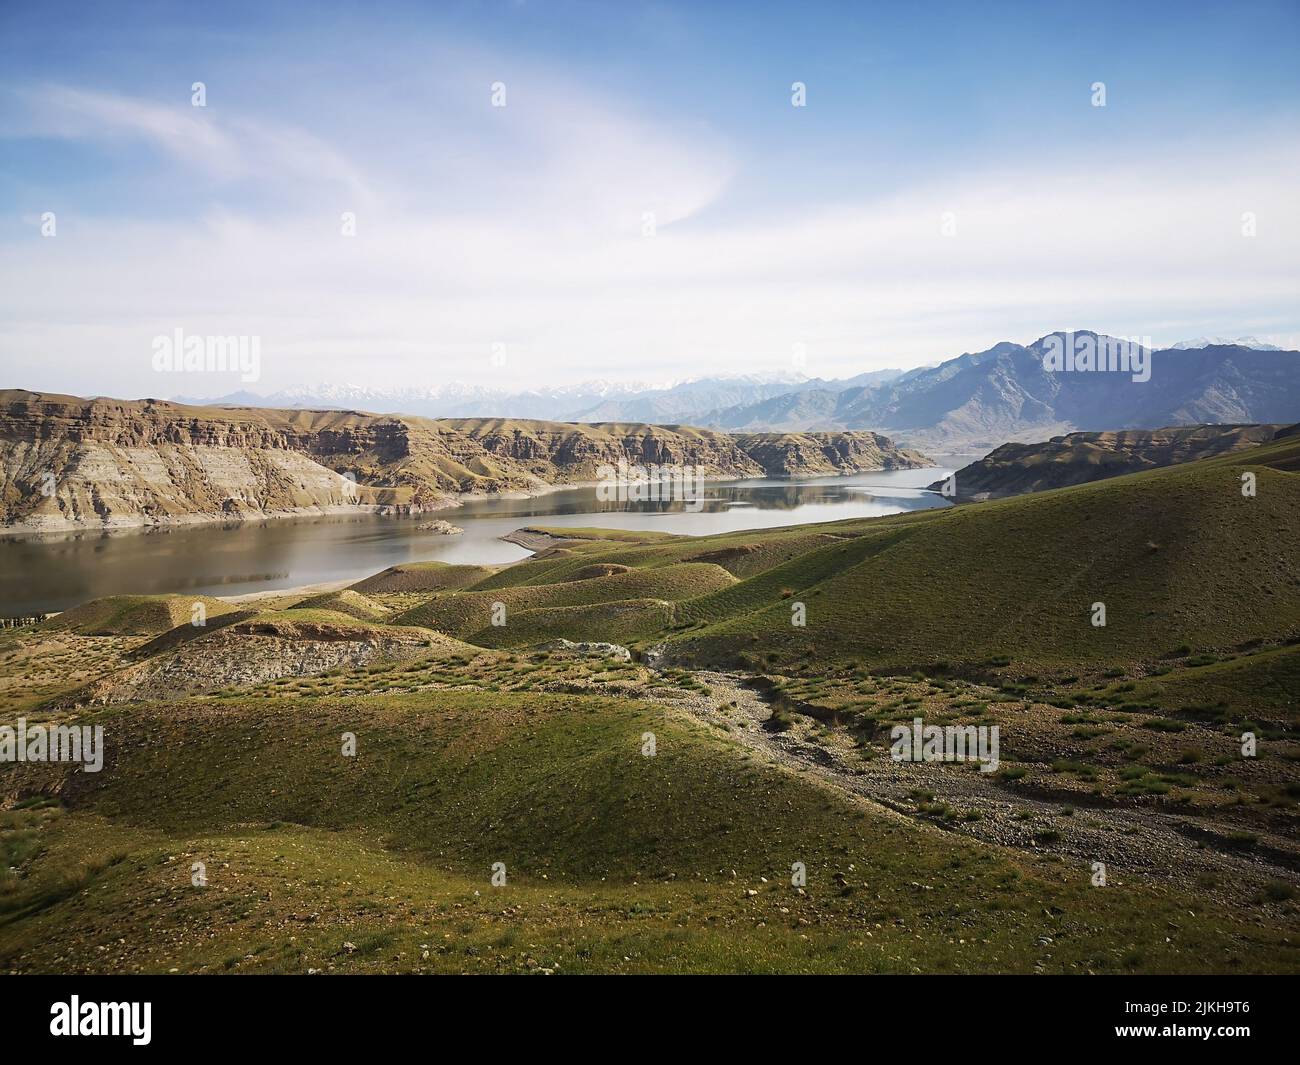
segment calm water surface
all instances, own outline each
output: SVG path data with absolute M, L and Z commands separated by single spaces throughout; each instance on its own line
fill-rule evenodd
M 197 593 L 234 595 L 360 578 L 399 563 L 434 560 L 452 563 L 507 563 L 527 557 L 528 551 L 499 538 L 525 525 L 590 526 L 699 535 L 874 516 L 949 505 L 944 498 L 921 487 L 945 477 L 963 461 L 940 457 L 941 467 L 802 480 L 747 480 L 707 483 L 703 510 L 692 513 L 680 503 L 610 503 L 598 501 L 594 487 L 569 489 L 534 498 L 478 500 L 453 509 L 407 518 L 367 515 L 275 520 L 242 524 L 150 529 L 111 534 L 82 533 L 59 537 L 9 538 L 0 543 L 0 615 L 12 616 L 59 610 L 94 597 L 113 594 Z M 419 524 L 438 516 L 466 529 L 463 535 L 444 536 L 417 529 Z

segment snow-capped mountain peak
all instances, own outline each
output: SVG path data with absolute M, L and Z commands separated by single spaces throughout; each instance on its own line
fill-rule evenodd
M 1270 351 L 1283 350 L 1279 346 L 1259 339 L 1253 336 L 1249 336 L 1232 339 L 1230 338 L 1203 336 L 1174 343 L 1171 348 L 1180 350 L 1197 349 L 1212 346 L 1239 346 L 1261 351 Z

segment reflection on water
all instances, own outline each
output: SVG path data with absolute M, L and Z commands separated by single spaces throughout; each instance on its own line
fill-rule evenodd
M 527 499 L 480 499 L 438 514 L 465 528 L 463 535 L 445 536 L 417 529 L 428 517 L 400 518 L 365 515 L 148 529 L 112 534 L 84 533 L 52 538 L 8 539 L 0 545 L 0 615 L 11 616 L 63 609 L 88 599 L 108 594 L 181 592 L 233 595 L 362 577 L 402 562 L 441 560 L 450 563 L 506 563 L 527 557 L 528 551 L 499 538 L 526 524 L 593 526 L 695 535 L 874 516 L 947 505 L 946 500 L 921 488 L 948 475 L 956 464 L 939 459 L 943 467 L 802 480 L 754 480 L 707 483 L 704 505 L 675 502 L 601 502 L 592 487 L 569 489 Z

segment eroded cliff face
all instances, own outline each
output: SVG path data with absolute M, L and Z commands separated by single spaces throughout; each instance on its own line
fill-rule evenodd
M 376 503 L 372 493 L 311 455 L 311 449 L 354 448 L 331 429 L 319 434 L 304 425 L 278 424 L 249 412 L 229 412 L 229 418 L 204 409 L 146 402 L 134 403 L 9 392 L 0 403 L 0 524 L 53 529 L 84 526 L 108 527 L 315 513 Z
M 889 438 L 867 431 L 772 433 L 738 434 L 735 438 L 739 447 L 760 464 L 767 476 L 801 476 L 926 467 L 936 464 L 918 451 L 896 447 Z
M 355 412 L 194 407 L 159 401 L 126 401 L 0 391 L 0 525 L 33 529 L 129 526 L 311 514 L 361 508 L 410 513 L 453 505 L 461 494 L 542 491 L 546 486 L 597 480 L 603 465 L 695 465 L 712 477 L 818 474 L 925 465 L 930 461 L 871 433 L 748 434 L 740 436 L 688 427 L 614 423 L 578 424 L 496 419 L 438 420 Z
M 620 460 L 633 465 L 690 465 L 703 467 L 710 476 L 760 476 L 764 468 L 743 450 L 731 434 L 682 426 L 659 426 L 623 423 L 593 423 L 587 424 L 491 419 L 465 419 L 437 423 L 465 436 L 491 455 L 509 461 L 551 484 L 560 481 L 580 482 L 598 479 L 600 467 L 616 465 Z

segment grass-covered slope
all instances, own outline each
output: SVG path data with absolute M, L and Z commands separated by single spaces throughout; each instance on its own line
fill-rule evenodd
M 365 595 L 380 593 L 435 592 L 465 587 L 489 577 L 494 571 L 494 567 L 474 565 L 455 565 L 437 561 L 397 564 L 350 586 L 352 591 Z
M 573 579 L 577 573 L 594 565 L 616 565 L 634 568 L 649 568 L 687 562 L 715 564 L 740 579 L 759 573 L 817 547 L 835 542 L 841 537 L 832 531 L 837 525 L 745 531 L 706 537 L 665 537 L 636 544 L 620 531 L 612 531 L 608 541 L 595 538 L 596 530 L 591 530 L 588 542 L 569 545 L 565 554 L 553 552 L 504 568 L 470 590 L 483 590 L 521 585 L 544 584 Z
M 524 876 L 683 875 L 710 876 L 723 864 L 753 874 L 780 870 L 787 844 L 822 862 L 855 839 L 865 847 L 861 820 L 811 787 L 771 769 L 750 768 L 724 744 L 648 705 L 588 697 L 447 692 L 395 697 L 250 704 L 257 728 L 228 701 L 216 715 L 201 705 L 102 713 L 94 719 L 118 737 L 111 766 L 77 779 L 73 808 L 179 835 L 281 821 L 335 830 L 363 829 L 383 833 L 394 846 L 466 867 L 482 867 L 502 859 Z M 357 735 L 357 757 L 343 757 L 342 733 Z M 656 757 L 641 755 L 644 731 L 657 735 Z
M 41 629 L 14 635 L 4 662 L 48 673 L 0 695 L 23 707 L 64 663 L 97 639 L 110 647 L 95 667 L 93 709 L 43 708 L 106 727 L 106 764 L 97 775 L 49 764 L 0 765 L 0 971 L 46 971 L 982 971 L 1296 971 L 1293 730 L 1300 628 L 1300 437 L 1241 454 L 1000 502 L 819 526 L 698 538 L 569 538 L 530 561 L 451 586 L 374 590 L 382 621 L 346 615 L 369 598 L 358 591 L 154 641 Z M 885 755 L 888 725 L 915 717 L 1001 725 L 1003 769 L 986 777 L 967 765 L 898 766 Z M 671 660 L 741 662 L 764 674 L 773 717 L 747 716 L 759 697 L 738 678 L 574 655 L 482 650 L 446 635 L 503 648 L 562 638 L 667 646 Z M 1204 845 L 1210 880 L 1179 876 L 1192 839 Z M 1242 762 L 1241 733 L 1258 732 L 1259 756 Z M 1238 891 L 1236 875 L 1259 864 L 1260 884 Z M 1110 863 L 1107 887 L 1092 887 L 1093 861 Z M 208 886 L 192 885 L 193 862 L 206 864 Z M 794 862 L 808 869 L 802 889 L 789 880 Z M 490 883 L 495 862 L 509 871 L 505 887 Z M 1106 626 L 1093 626 L 1093 603 L 1105 603 Z M 505 604 L 505 625 L 492 626 L 492 603 Z
M 197 595 L 117 595 L 92 600 L 63 612 L 43 623 L 47 629 L 72 631 L 84 635 L 142 635 L 159 634 L 182 624 L 188 624 L 197 616 L 196 609 L 201 606 L 204 617 L 214 617 L 235 609 L 231 605 L 209 596 Z
M 186 625 L 175 630 L 184 637 L 175 641 L 153 641 L 158 649 L 148 656 L 133 655 L 136 661 L 53 700 L 53 707 L 156 699 L 180 699 L 201 693 L 252 685 L 284 677 L 302 677 L 337 668 L 364 666 L 376 661 L 456 654 L 469 650 L 465 645 L 439 632 L 408 626 L 395 626 L 363 620 L 338 611 L 316 608 L 257 612 L 230 624 L 195 630 Z
M 854 661 L 885 669 L 950 667 L 969 671 L 1010 660 L 1020 672 L 1065 674 L 1157 665 L 1172 651 L 1220 652 L 1300 635 L 1300 479 L 1294 471 L 1300 436 L 1235 454 L 1030 496 L 960 507 L 809 527 L 643 543 L 598 540 L 506 568 L 461 592 L 420 604 L 396 618 L 501 647 L 554 637 L 648 644 L 658 637 L 678 659 L 816 669 L 819 662 Z M 616 626 L 631 614 L 560 609 L 635 600 L 673 601 L 657 630 L 653 611 Z M 491 627 L 492 603 L 505 604 L 505 626 Z M 1242 492 L 1246 474 L 1254 478 L 1254 494 Z M 791 624 L 801 603 L 805 624 Z
M 0 886 L 0 966 L 19 970 L 216 971 L 780 971 L 1189 971 L 1293 967 L 1285 933 L 1172 891 L 1130 885 L 1097 891 L 1083 869 L 1019 858 L 851 801 L 807 778 L 755 759 L 705 728 L 650 704 L 596 697 L 441 692 L 392 697 L 233 701 L 107 708 L 92 718 L 116 738 L 102 773 L 68 775 L 58 766 L 18 766 L 9 783 L 50 795 L 64 778 L 61 803 L 37 800 L 4 814 L 5 876 Z M 796 861 L 807 869 L 806 887 L 790 883 Z M 342 754 L 343 733 L 356 736 L 356 757 Z M 208 882 L 193 886 L 193 862 L 203 862 Z M 495 862 L 507 871 L 504 887 L 490 884 Z M 657 738 L 654 757 L 642 754 L 648 731 Z M 58 958 L 47 945 L 58 930 Z
M 340 613 L 364 621 L 380 621 L 387 615 L 388 611 L 384 606 L 368 598 L 364 594 L 349 588 L 307 598 L 296 604 L 294 608 L 310 610 L 318 609 Z
M 585 605 L 541 607 L 521 610 L 508 617 L 507 624 L 500 626 L 489 625 L 468 635 L 467 642 L 484 647 L 519 647 L 556 639 L 558 634 L 571 641 L 605 642 L 625 645 L 638 643 L 672 626 L 675 620 L 675 604 L 662 599 L 640 598 Z
M 873 665 L 896 667 L 980 663 L 1009 656 L 1027 668 L 1074 668 L 1150 661 L 1183 644 L 1197 651 L 1232 648 L 1253 640 L 1273 640 L 1300 632 L 1300 478 L 1257 460 L 1288 461 L 1289 448 L 1273 447 L 1251 453 L 1025 497 L 860 524 L 867 541 L 807 554 L 712 597 L 683 604 L 682 615 L 694 614 L 708 626 L 678 637 L 682 652 L 715 657 L 756 649 L 777 660 L 857 659 Z M 806 627 L 791 626 L 792 601 L 806 606 Z M 1242 495 L 1243 472 L 1256 475 L 1256 495 Z M 1093 625 L 1096 603 L 1105 605 L 1105 626 Z
M 1156 664 L 1176 648 L 1220 652 L 1300 635 L 1300 478 L 1291 470 L 1300 448 L 1295 435 L 1245 452 L 1054 491 L 968 506 L 800 528 L 635 542 L 625 535 L 599 541 L 595 531 L 457 590 L 449 589 L 394 616 L 395 623 L 421 625 L 491 646 L 515 646 L 555 637 L 640 644 L 666 639 L 678 659 L 815 669 L 820 661 L 855 661 L 886 669 L 950 667 L 970 671 L 1010 659 L 1021 672 L 1075 673 Z M 1243 474 L 1254 478 L 1253 494 L 1243 491 Z M 804 625 L 791 624 L 800 609 Z
M 708 563 L 683 563 L 627 571 L 580 580 L 570 580 L 559 574 L 552 574 L 553 583 L 475 590 L 439 596 L 427 603 L 410 609 L 394 619 L 397 624 L 414 624 L 465 637 L 491 626 L 502 615 L 500 603 L 504 610 L 505 627 L 509 627 L 511 615 L 526 611 L 547 608 L 592 606 L 627 600 L 678 600 L 700 595 L 733 584 L 735 579 L 719 566 Z
M 1133 702 L 1149 702 L 1167 711 L 1202 718 L 1258 722 L 1268 727 L 1300 725 L 1300 644 L 1291 644 L 1221 661 L 1213 660 L 1136 683 L 1129 697 Z

